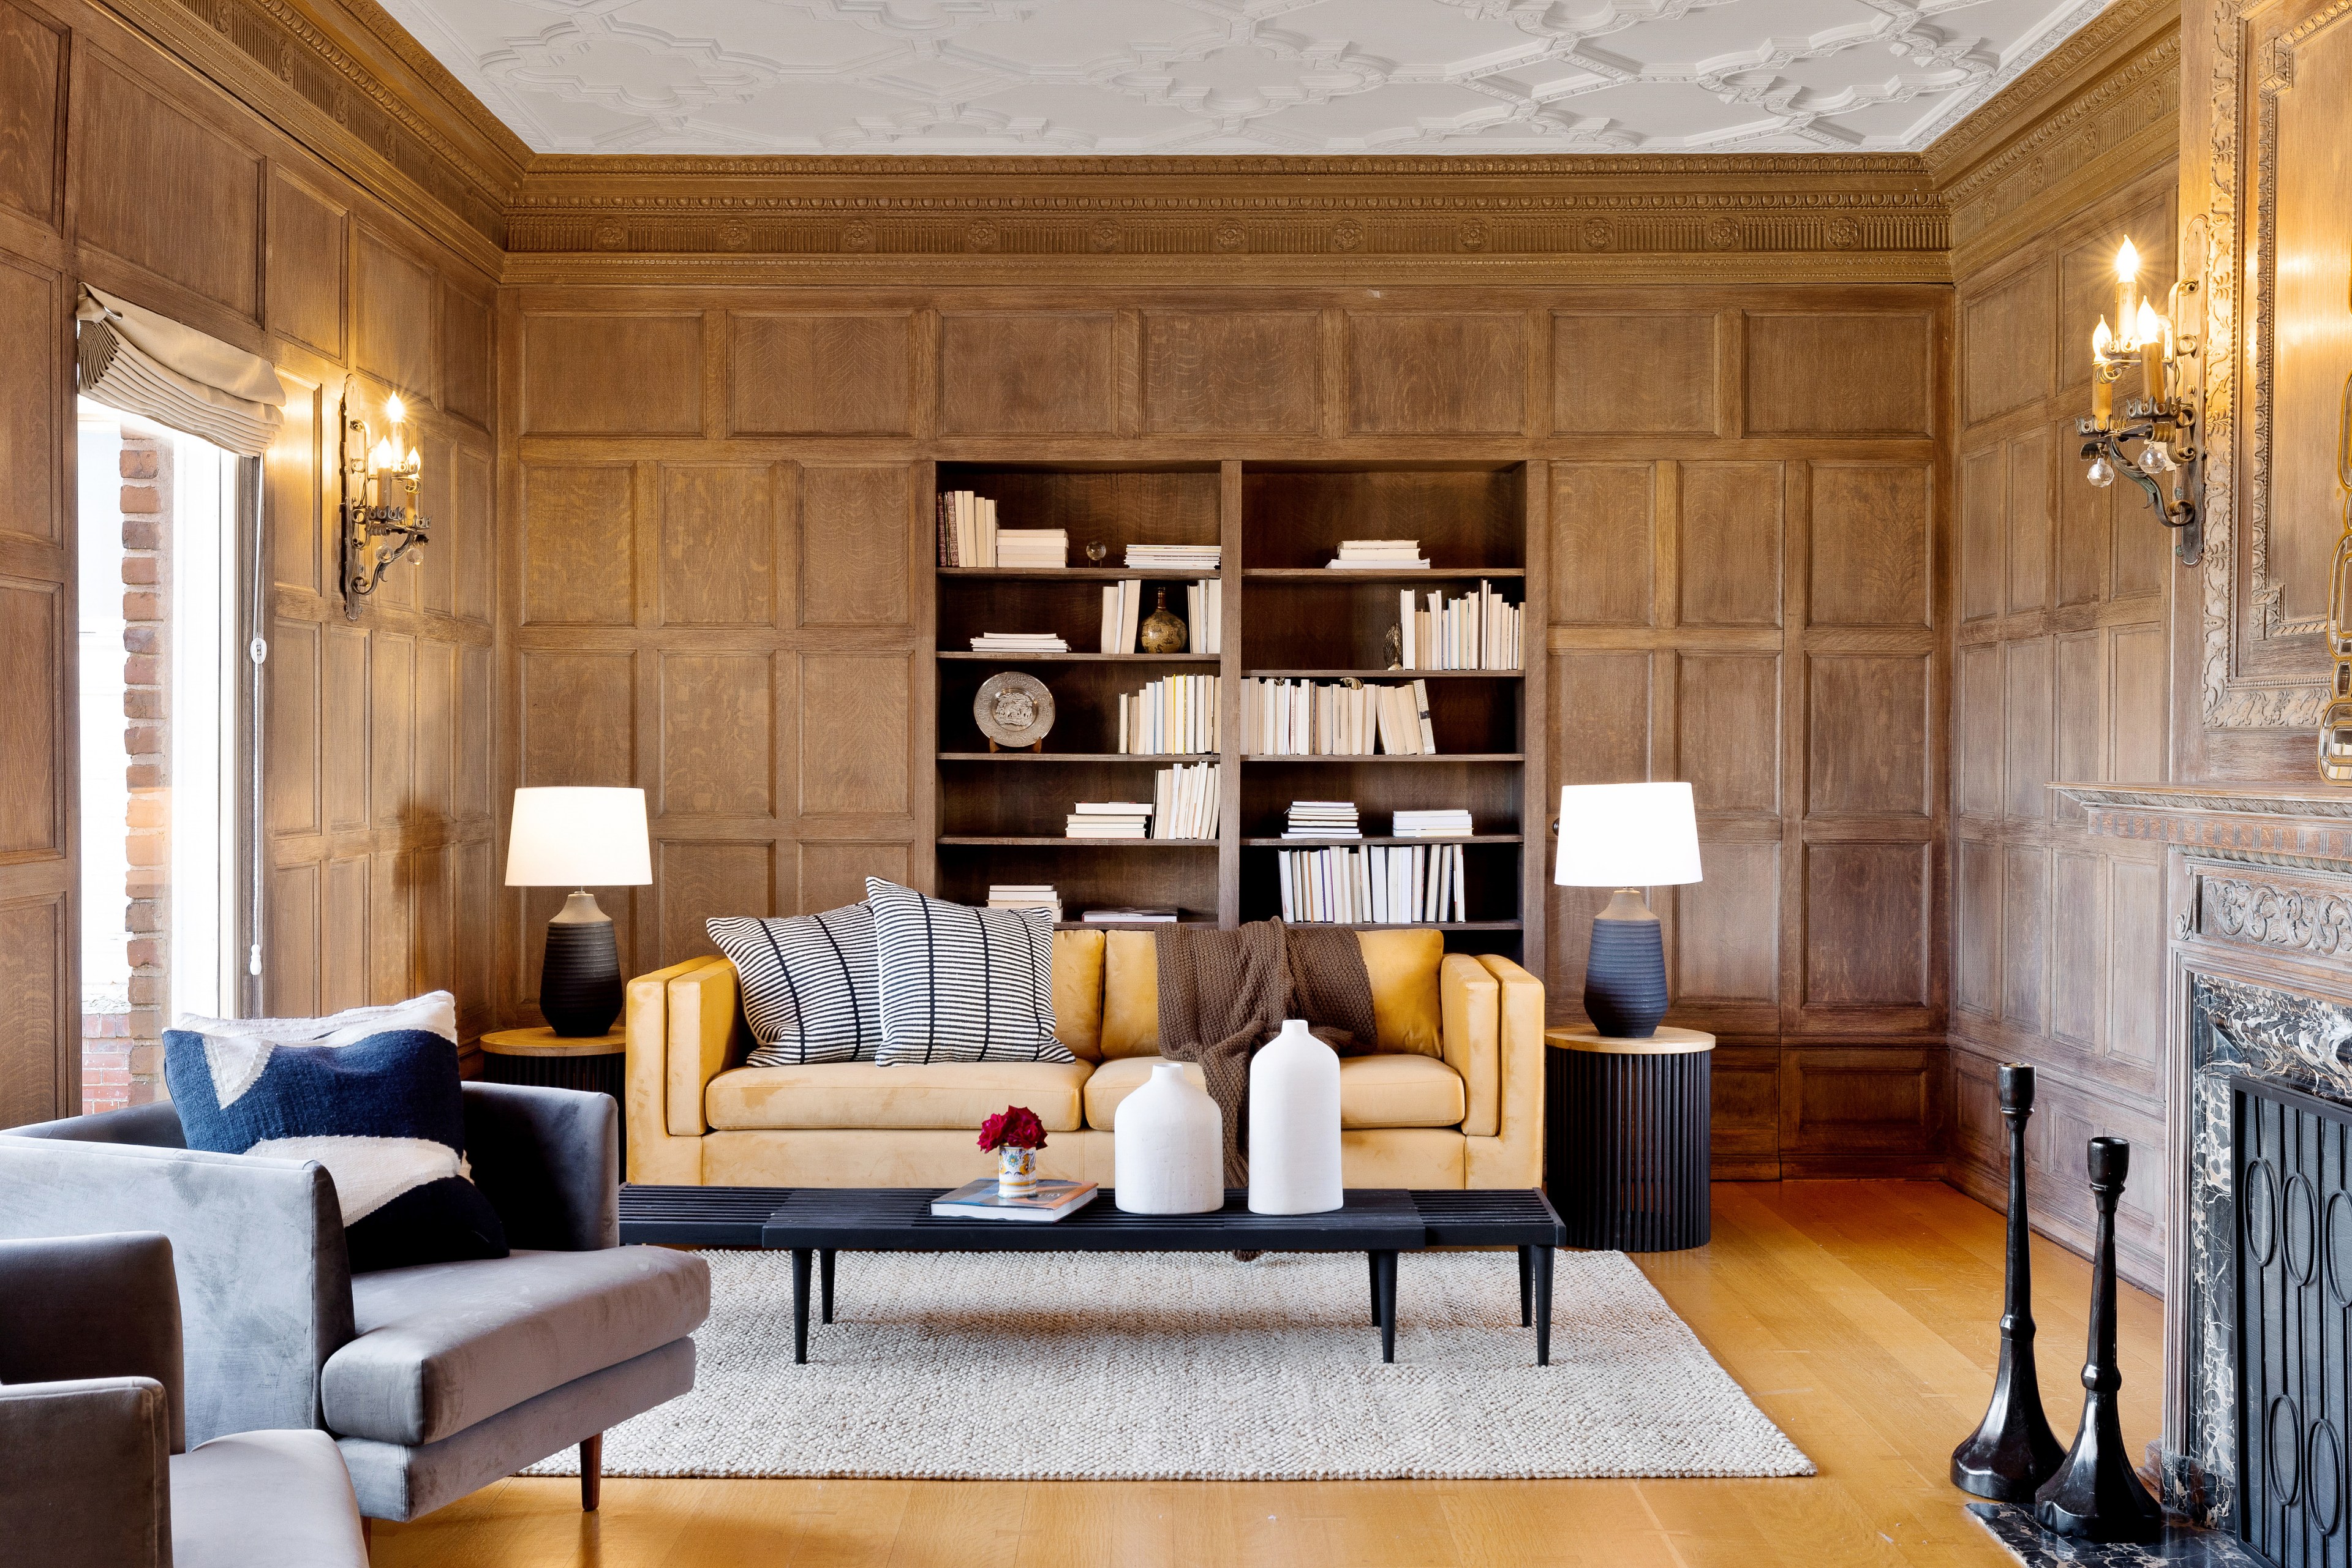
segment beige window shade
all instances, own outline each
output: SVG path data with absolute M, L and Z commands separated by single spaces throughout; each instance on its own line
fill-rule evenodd
M 80 392 L 94 400 L 199 437 L 239 457 L 259 457 L 267 451 L 282 422 L 286 395 L 274 367 L 268 362 L 151 310 L 84 285 L 77 309 Z

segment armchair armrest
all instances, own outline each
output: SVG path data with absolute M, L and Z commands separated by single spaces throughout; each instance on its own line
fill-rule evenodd
M 1465 1136 L 1493 1137 L 1498 1130 L 1501 1085 L 1497 1005 L 1500 988 L 1494 975 L 1474 956 L 1456 953 L 1444 956 L 1440 966 L 1441 1011 L 1444 1059 L 1465 1081 L 1466 1113 L 1461 1126 Z
M 1497 1011 L 1500 1070 L 1500 1108 L 1498 1136 L 1470 1141 L 1467 1152 L 1467 1185 L 1474 1188 L 1523 1188 L 1538 1186 L 1542 1180 L 1545 1052 L 1545 989 L 1539 979 L 1508 958 L 1489 954 L 1479 958 L 1499 986 Z
M 171 1239 L 184 1333 L 186 1440 L 193 1445 L 226 1432 L 319 1426 L 318 1379 L 326 1359 L 353 1336 L 353 1310 L 341 1213 L 331 1177 L 317 1163 L 131 1145 L 0 1135 L 0 1237 L 79 1236 L 138 1230 L 161 1232 Z
M 163 1391 L 166 1406 L 165 1434 L 171 1453 L 185 1448 L 180 1305 L 169 1239 L 159 1233 L 145 1232 L 0 1241 L 0 1385 L 131 1377 L 152 1381 Z
M 607 1095 L 551 1088 L 468 1082 L 464 1085 L 466 1142 L 473 1179 L 499 1215 L 511 1247 L 540 1250 L 593 1250 L 617 1246 L 618 1112 Z
M 120 1377 L 0 1384 L 0 1454 L 7 1455 L 7 1472 L 0 1489 L 0 1536 L 11 1559 L 51 1568 L 168 1568 L 173 1559 L 170 1506 L 168 1399 L 162 1384 L 147 1377 Z

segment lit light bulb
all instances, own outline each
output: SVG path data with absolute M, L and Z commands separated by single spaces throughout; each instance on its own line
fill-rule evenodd
M 388 437 L 380 439 L 370 452 L 369 466 L 371 472 L 378 473 L 393 470 L 398 464 L 398 453 Z
M 2107 358 L 2114 344 L 2114 335 L 2105 318 L 2103 314 L 2099 319 L 2094 331 L 2092 342 L 2095 357 L 2102 362 Z
M 2127 282 L 2135 279 L 2139 263 L 2137 252 L 2132 241 L 2126 237 L 2118 250 L 2116 260 L 2116 274 L 2119 279 Z
M 2135 323 L 2136 341 L 2141 344 L 2160 343 L 2163 338 L 2163 327 L 2151 304 L 2145 297 L 2139 302 Z
M 417 448 L 412 446 L 407 454 L 404 470 L 413 475 L 421 472 L 420 456 Z
M 2086 479 L 2094 487 L 2105 489 L 2112 485 L 2116 477 L 2115 470 L 2105 457 L 2099 457 L 2093 461 L 2086 473 Z
M 397 425 L 404 422 L 405 415 L 404 403 L 396 394 L 388 398 L 386 405 L 386 415 L 391 423 Z

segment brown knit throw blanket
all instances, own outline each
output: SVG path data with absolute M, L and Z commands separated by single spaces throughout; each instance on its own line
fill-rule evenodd
M 1290 1018 L 1301 1018 L 1340 1055 L 1370 1050 L 1377 1037 L 1370 985 L 1356 935 L 1347 929 L 1287 926 L 1277 919 L 1225 930 L 1165 925 L 1155 931 L 1160 1055 L 1168 1059 L 1198 1063 L 1223 1119 L 1226 1185 L 1246 1186 L 1245 1110 L 1251 1057 Z

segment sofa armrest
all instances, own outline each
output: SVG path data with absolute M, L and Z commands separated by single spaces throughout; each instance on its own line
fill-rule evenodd
M 551 1088 L 467 1081 L 464 1087 L 467 1150 L 473 1179 L 500 1215 L 510 1247 L 566 1252 L 617 1247 L 617 1188 L 619 1181 L 618 1109 L 605 1094 Z
M 1440 998 L 1444 1059 L 1465 1081 L 1466 1113 L 1460 1128 L 1466 1136 L 1491 1137 L 1497 1133 L 1501 1087 L 1497 1006 L 1500 986 L 1495 976 L 1475 957 L 1456 953 L 1444 955 L 1440 966 Z
M 187 1147 L 175 1107 L 167 1100 L 146 1104 L 7 1129 L 8 1136 L 140 1145 L 166 1148 Z
M 1478 959 L 1499 984 L 1497 1012 L 1500 1067 L 1500 1112 L 1497 1136 L 1490 1140 L 1474 1140 L 1468 1146 L 1466 1185 L 1475 1188 L 1529 1188 L 1542 1183 L 1545 1079 L 1545 988 L 1536 976 L 1508 958 L 1489 954 Z
M 0 1385 L 103 1378 L 145 1378 L 163 1389 L 167 1407 L 166 1435 L 172 1453 L 184 1449 L 184 1383 L 180 1304 L 169 1239 L 157 1232 L 131 1233 L 0 1240 Z
M 348 1257 L 334 1182 L 318 1163 L 193 1151 L 0 1135 L 0 1237 L 79 1236 L 131 1231 L 159 1231 L 171 1240 L 184 1337 L 185 1437 L 192 1446 L 226 1432 L 319 1426 L 318 1375 L 326 1360 L 354 1335 Z
M 0 1384 L 0 1455 L 6 1455 L 6 1474 L 0 1481 L 0 1536 L 9 1561 L 62 1568 L 171 1568 L 169 1401 L 162 1384 L 147 1377 L 121 1377 Z
M 631 979 L 625 992 L 626 1088 L 629 1130 L 627 1179 L 639 1184 L 700 1184 L 700 1136 L 704 1130 L 702 1088 L 718 1068 L 702 1071 L 701 1016 L 704 1012 L 700 987 L 684 983 L 714 965 L 726 968 L 730 993 L 733 969 L 725 960 L 705 956 Z M 672 1134 L 673 991 L 687 1023 L 686 1036 L 691 1046 L 684 1067 L 677 1121 L 687 1130 Z
M 667 1128 L 673 1136 L 699 1136 L 709 1131 L 704 1092 L 709 1081 L 749 1045 L 741 1021 L 737 974 L 730 961 L 716 958 L 668 982 Z

